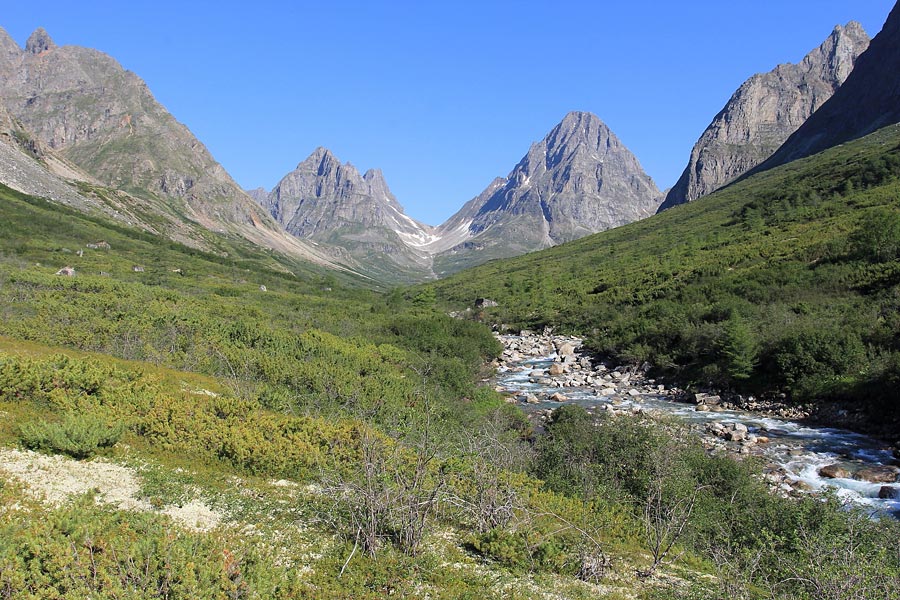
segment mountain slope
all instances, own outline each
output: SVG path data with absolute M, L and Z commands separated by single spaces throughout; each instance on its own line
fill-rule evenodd
M 782 64 L 769 73 L 754 75 L 738 89 L 704 132 L 692 150 L 689 163 L 678 181 L 669 192 L 660 210 L 695 200 L 714 191 L 762 162 L 771 155 L 821 106 L 827 101 L 848 77 L 858 56 L 867 49 L 870 40 L 859 23 L 851 22 L 844 27 L 838 26 L 826 40 L 797 64 Z
M 873 39 L 869 48 L 859 59 L 854 69 L 842 87 L 791 136 L 777 152 L 757 170 L 765 170 L 804 157 L 845 142 L 861 137 L 888 125 L 900 122 L 900 79 L 896 76 L 900 69 L 900 3 L 893 8 L 881 32 Z
M 384 280 L 418 281 L 430 275 L 431 256 L 420 248 L 434 239 L 433 228 L 416 222 L 405 214 L 402 207 L 390 191 L 381 171 L 372 169 L 361 175 L 352 164 L 342 164 L 329 150 L 320 147 L 281 180 L 267 196 L 256 193 L 258 201 L 287 232 L 302 239 L 308 239 L 345 253 L 366 273 Z
M 507 257 L 551 246 L 650 216 L 659 204 L 659 191 L 634 156 L 599 118 L 589 113 L 571 112 L 540 142 L 534 145 L 501 185 L 496 181 L 438 230 L 444 235 L 465 230 L 465 240 L 435 257 L 435 273 L 444 274 L 498 257 Z
M 75 166 L 68 178 L 99 184 L 142 199 L 147 218 L 143 224 L 152 228 L 151 220 L 162 221 L 165 234 L 188 243 L 194 236 L 179 231 L 185 222 L 198 224 L 213 232 L 237 234 L 257 244 L 324 265 L 332 263 L 319 251 L 287 235 L 247 196 L 186 127 L 174 119 L 154 98 L 144 82 L 135 75 L 123 69 L 114 59 L 96 50 L 70 46 L 58 47 L 42 28 L 31 35 L 22 51 L 6 33 L 0 30 L 0 97 L 11 117 L 43 147 L 48 155 Z M 195 243 L 201 247 L 210 247 L 198 238 Z
M 475 298 L 490 298 L 501 304 L 493 317 L 499 322 L 532 327 L 555 325 L 591 336 L 593 348 L 624 361 L 653 364 L 661 371 L 697 385 L 733 386 L 754 392 L 785 391 L 797 398 L 854 398 L 873 415 L 899 417 L 894 392 L 900 373 L 900 340 L 895 299 L 900 291 L 900 165 L 900 126 L 894 125 L 862 139 L 735 183 L 705 198 L 633 224 L 530 255 L 484 265 L 431 284 L 438 297 L 458 308 L 470 305 Z

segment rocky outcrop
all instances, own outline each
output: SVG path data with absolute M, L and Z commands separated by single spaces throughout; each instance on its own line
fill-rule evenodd
M 837 26 L 822 45 L 810 52 L 800 63 L 780 65 L 768 73 L 754 75 L 738 89 L 704 132 L 693 148 L 688 165 L 678 181 L 668 193 L 660 210 L 695 200 L 714 191 L 745 173 L 768 158 L 818 109 L 830 98 L 849 76 L 857 59 L 868 47 L 870 39 L 859 23 L 851 22 L 844 26 Z
M 443 235 L 456 231 L 458 244 L 440 253 L 435 260 L 435 272 L 443 274 L 495 258 L 508 257 L 552 246 L 635 221 L 653 214 L 661 200 L 659 190 L 634 156 L 599 118 L 589 112 L 571 112 L 539 143 L 534 144 L 505 180 L 496 181 L 439 229 Z
M 351 163 L 342 163 L 329 150 L 320 147 L 281 180 L 271 192 L 260 200 L 262 207 L 292 235 L 344 250 L 370 273 L 393 280 L 420 279 L 430 273 L 431 257 L 423 248 L 436 239 L 432 228 L 408 217 L 390 190 L 380 170 L 371 169 L 362 175 Z
M 774 155 L 759 167 L 755 172 L 772 168 L 819 152 L 842 143 L 865 136 L 883 127 L 900 122 L 900 78 L 896 77 L 900 69 L 900 5 L 895 5 L 882 30 L 872 41 L 867 51 L 860 56 L 853 71 L 838 91 L 797 130 Z

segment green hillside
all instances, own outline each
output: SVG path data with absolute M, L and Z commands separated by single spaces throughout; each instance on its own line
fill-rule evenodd
M 738 591 L 746 598 L 890 597 L 898 593 L 897 523 L 873 521 L 865 514 L 844 510 L 835 499 L 787 499 L 770 494 L 751 463 L 706 454 L 699 441 L 677 424 L 644 417 L 610 417 L 599 423 L 573 405 L 557 411 L 539 436 L 522 414 L 481 382 L 501 348 L 484 324 L 447 317 L 429 288 L 381 294 L 341 275 L 286 263 L 264 251 L 227 239 L 220 254 L 207 254 L 0 187 L 0 598 L 449 598 L 715 598 Z M 576 303 L 545 318 L 564 315 L 576 326 Z M 55 273 L 64 266 L 75 268 L 73 277 Z
M 501 304 L 488 315 L 491 321 L 522 327 L 558 326 L 587 336 L 594 350 L 629 363 L 651 362 L 658 370 L 682 382 L 757 393 L 783 391 L 798 400 L 842 398 L 863 403 L 881 419 L 900 415 L 896 389 L 900 376 L 900 130 L 896 125 L 857 141 L 730 186 L 702 200 L 672 209 L 646 220 L 534 254 L 488 264 L 430 285 L 440 302 L 456 308 L 470 306 L 475 298 L 489 297 Z

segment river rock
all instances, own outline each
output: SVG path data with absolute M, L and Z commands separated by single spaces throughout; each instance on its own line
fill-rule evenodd
M 628 391 L 628 395 L 632 397 L 637 397 L 641 395 L 641 392 L 636 389 L 633 388 Z
M 601 390 L 600 393 L 601 396 L 612 396 L 616 394 L 617 393 L 617 389 L 613 387 L 608 387 Z
M 532 394 L 527 394 L 524 398 L 525 402 L 528 404 L 538 404 L 540 401 L 538 397 L 536 395 Z
M 893 499 L 900 500 L 900 487 L 885 485 L 880 488 L 878 496 L 881 499 Z
M 849 478 L 850 474 L 847 470 L 836 464 L 821 467 L 818 472 L 821 477 L 830 478 Z
M 720 396 L 706 393 L 698 393 L 693 394 L 693 400 L 695 404 L 701 404 L 705 405 L 710 406 L 718 405 L 721 400 Z
M 564 402 L 568 400 L 568 399 L 564 394 L 557 392 L 550 396 L 549 399 L 550 401 L 559 402 Z
M 568 342 L 566 342 L 559 345 L 557 351 L 558 355 L 562 357 L 567 357 L 574 356 L 575 350 L 574 345 Z
M 891 466 L 873 466 L 861 469 L 854 474 L 854 478 L 861 481 L 866 481 L 872 483 L 893 483 L 897 481 L 900 471 L 897 467 Z
M 737 430 L 732 430 L 734 431 L 730 431 L 726 434 L 726 438 L 728 441 L 737 442 L 744 441 L 746 436 L 746 432 Z
M 549 369 L 549 375 L 554 376 L 558 376 L 564 374 L 564 366 L 560 363 L 553 363 Z

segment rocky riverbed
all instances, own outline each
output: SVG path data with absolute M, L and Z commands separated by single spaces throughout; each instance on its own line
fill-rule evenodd
M 690 393 L 649 378 L 644 370 L 594 361 L 581 350 L 582 340 L 576 337 L 556 335 L 549 329 L 541 333 L 525 331 L 518 335 L 496 335 L 505 348 L 496 365 L 495 389 L 507 395 L 508 401 L 520 404 L 539 427 L 555 409 L 565 403 L 578 403 L 594 415 L 641 414 L 672 415 L 686 422 L 700 438 L 708 452 L 723 452 L 739 457 L 758 456 L 765 466 L 763 476 L 773 489 L 785 496 L 833 488 L 844 499 L 900 514 L 900 468 L 896 463 L 895 449 L 875 439 L 841 429 L 806 426 L 798 422 L 810 416 L 807 408 L 790 406 L 774 401 L 761 402 L 753 398 L 725 399 L 713 393 Z

